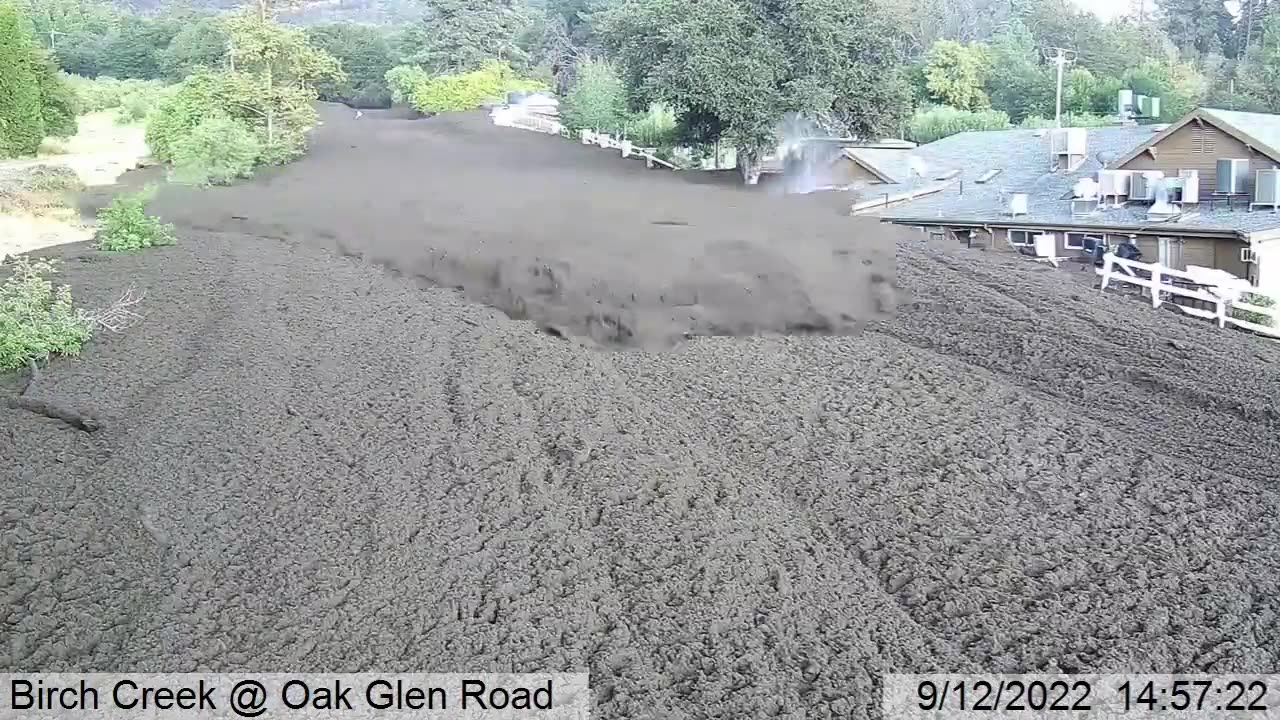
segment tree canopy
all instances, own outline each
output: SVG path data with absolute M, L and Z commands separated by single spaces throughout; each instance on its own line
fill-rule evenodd
M 738 157 L 749 182 L 753 182 L 760 156 L 776 144 L 776 126 L 783 115 L 790 112 L 805 114 L 831 130 L 867 136 L 896 131 L 908 105 L 908 92 L 899 77 L 900 60 L 889 37 L 890 26 L 873 5 L 835 0 L 706 0 L 695 4 L 678 0 L 625 0 L 596 15 L 596 31 L 620 64 L 635 108 L 659 101 L 675 108 L 684 137 L 706 143 L 728 138 L 738 149 Z

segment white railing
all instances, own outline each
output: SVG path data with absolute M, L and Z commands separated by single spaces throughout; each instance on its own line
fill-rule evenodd
M 657 148 L 647 148 L 634 146 L 630 140 L 620 140 L 613 137 L 608 133 L 600 133 L 585 129 L 580 131 L 580 140 L 583 145 L 597 145 L 602 148 L 619 150 L 624 159 L 633 156 L 642 158 L 646 161 L 646 165 L 651 168 L 656 164 L 673 170 L 678 169 L 673 164 L 655 156 Z
M 1257 333 L 1280 337 L 1280 308 L 1253 305 L 1238 299 L 1246 293 L 1262 294 L 1255 288 L 1225 287 L 1203 287 L 1205 278 L 1201 275 L 1156 264 L 1123 259 L 1109 253 L 1104 256 L 1104 265 L 1096 271 L 1102 278 L 1100 290 L 1104 291 L 1112 281 L 1143 287 L 1150 293 L 1153 307 L 1158 307 L 1166 301 L 1166 296 L 1175 295 L 1195 300 L 1211 306 L 1212 311 L 1175 304 L 1183 313 L 1213 320 L 1221 327 L 1231 324 Z M 1266 318 L 1266 324 L 1256 323 L 1232 316 L 1232 309 L 1259 315 Z M 1199 286 L 1194 288 L 1175 285 L 1165 281 L 1177 278 Z M 1135 271 L 1143 271 L 1150 276 L 1144 277 Z

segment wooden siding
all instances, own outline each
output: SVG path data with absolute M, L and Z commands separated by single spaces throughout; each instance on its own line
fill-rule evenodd
M 841 156 L 834 161 L 831 170 L 831 183 L 837 185 L 847 185 L 857 182 L 861 182 L 869 184 L 884 184 L 881 179 L 847 156 Z
M 1247 278 L 1252 282 L 1256 282 L 1256 265 L 1252 263 L 1246 263 L 1241 258 L 1241 251 L 1248 246 L 1246 242 L 1220 242 L 1215 245 L 1213 267 L 1227 271 L 1238 277 Z
M 1193 120 L 1155 145 L 1156 157 L 1152 158 L 1149 152 L 1144 152 L 1118 169 L 1131 170 L 1162 170 L 1166 176 L 1176 177 L 1181 169 L 1195 169 L 1199 171 L 1200 191 L 1202 198 L 1214 192 L 1216 185 L 1216 161 L 1220 159 L 1245 158 L 1250 160 L 1250 177 L 1246 187 L 1246 192 L 1252 192 L 1253 170 L 1274 168 L 1277 164 L 1266 156 L 1250 150 L 1240 141 L 1217 127 L 1205 122 L 1202 128 Z
M 1240 261 L 1240 250 L 1248 244 L 1239 240 L 1215 239 L 1171 236 L 1170 258 L 1176 269 L 1184 269 L 1188 265 L 1196 265 L 1224 270 L 1236 276 L 1253 280 L 1256 266 Z M 1135 241 L 1142 253 L 1142 262 L 1158 262 L 1160 258 L 1159 247 L 1159 235 L 1138 235 Z M 1008 244 L 1008 228 L 996 228 L 988 241 L 993 249 L 1015 253 L 1016 249 Z M 1057 253 L 1064 257 L 1083 255 L 1083 250 L 1066 248 L 1066 231 L 1052 231 L 1056 236 Z M 1107 233 L 1108 242 L 1117 243 L 1126 235 Z M 1092 231 L 1079 231 L 1097 237 L 1103 233 Z M 984 232 L 977 235 L 987 241 Z M 1034 231 L 1034 227 L 1027 228 Z

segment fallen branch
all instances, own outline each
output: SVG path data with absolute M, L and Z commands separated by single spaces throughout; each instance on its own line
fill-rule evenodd
M 43 378 L 35 359 L 29 360 L 30 375 L 24 388 L 16 398 L 10 400 L 8 404 L 11 408 L 23 410 L 51 419 L 63 422 L 78 430 L 91 433 L 100 429 L 102 425 L 99 421 L 92 417 L 48 401 L 38 400 L 28 396 L 36 385 Z
M 115 303 L 104 309 L 88 313 L 87 318 L 95 327 L 99 327 L 114 333 L 120 332 L 141 320 L 142 316 L 130 309 L 139 304 L 145 297 L 145 293 L 137 290 L 135 286 L 130 286 Z

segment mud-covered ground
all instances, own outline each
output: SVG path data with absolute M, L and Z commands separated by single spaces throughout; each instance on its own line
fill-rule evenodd
M 31 393 L 99 419 L 94 434 L 0 405 L 0 668 L 28 670 L 590 671 L 603 718 L 877 717 L 878 679 L 888 670 L 1278 671 L 1280 644 L 1280 346 L 1090 287 L 1076 276 L 996 253 L 927 246 L 918 234 L 897 240 L 898 314 L 850 337 L 700 338 L 668 352 L 589 350 L 385 266 L 332 252 L 335 243 L 377 256 L 381 197 L 363 197 L 369 177 L 314 195 L 316 218 L 348 217 L 338 238 L 296 213 L 236 220 L 243 212 L 219 199 L 257 194 L 259 207 L 307 191 L 301 163 L 236 189 L 159 199 L 183 238 L 176 247 L 116 258 L 68 245 L 65 277 L 88 305 L 107 304 L 131 282 L 147 291 L 142 325 L 94 340 L 80 360 L 54 362 Z M 433 143 L 431 120 L 394 130 Z M 343 154 L 319 132 L 313 159 Z M 725 204 L 749 196 L 719 188 Z

